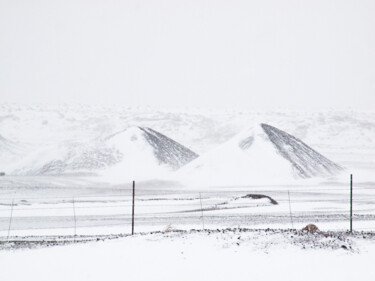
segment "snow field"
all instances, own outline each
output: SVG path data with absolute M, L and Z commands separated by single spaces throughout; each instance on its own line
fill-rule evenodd
M 289 280 L 294 281 L 307 280 L 358 280 L 369 281 L 375 278 L 372 266 L 375 253 L 374 238 L 363 239 L 360 233 L 350 236 L 335 234 L 330 236 L 307 234 L 301 236 L 299 232 L 261 231 L 242 231 L 234 229 L 210 232 L 182 232 L 158 233 L 121 238 L 109 241 L 69 245 L 58 247 L 0 252 L 1 276 L 6 280 L 18 281 L 29 280 L 48 281 L 52 279 L 58 281 L 70 281 L 135 280 L 240 280 Z
M 219 229 L 230 227 L 241 227 L 258 229 L 275 228 L 303 228 L 306 224 L 313 223 L 323 230 L 347 230 L 349 226 L 349 187 L 345 184 L 332 184 L 284 186 L 243 186 L 220 188 L 192 189 L 181 188 L 177 193 L 175 188 L 160 185 L 154 190 L 155 183 L 136 183 L 135 218 L 135 232 L 162 231 L 168 228 L 188 230 L 194 228 Z M 130 186 L 109 187 L 106 195 L 99 189 L 76 186 L 69 194 L 69 188 L 54 192 L 56 197 L 43 196 L 41 191 L 30 197 L 16 197 L 13 201 L 10 194 L 4 195 L 0 203 L 0 236 L 5 240 L 10 224 L 10 235 L 58 235 L 114 234 L 129 233 L 131 229 L 131 219 L 132 202 Z M 375 231 L 375 191 L 373 183 L 355 185 L 354 198 L 354 230 Z M 243 198 L 249 194 L 265 194 L 278 202 L 277 206 L 266 198 L 257 199 Z M 10 218 L 12 200 L 14 203 L 11 223 Z M 47 194 L 51 194 L 48 188 L 40 187 Z

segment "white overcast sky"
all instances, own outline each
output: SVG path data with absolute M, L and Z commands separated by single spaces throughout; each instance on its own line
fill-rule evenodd
M 229 0 L 137 0 L 133 1 L 119 0 L 7 0 L 0 0 L 0 90 L 1 102 L 119 104 L 127 106 L 144 105 L 173 107 L 178 106 L 262 109 L 280 108 L 301 109 L 351 108 L 368 110 L 375 108 L 375 0 L 316 0 L 294 1 L 266 0 L 247 1 Z

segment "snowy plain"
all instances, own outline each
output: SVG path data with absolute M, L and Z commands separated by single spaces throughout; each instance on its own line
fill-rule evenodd
M 193 231 L 188 233 L 174 232 L 138 235 L 112 240 L 34 249 L 20 249 L 11 252 L 7 250 L 0 252 L 0 260 L 2 264 L 1 276 L 7 280 L 36 280 L 40 281 L 55 280 L 89 280 L 93 281 L 110 280 L 296 280 L 373 280 L 375 276 L 372 267 L 375 252 L 374 237 L 369 235 L 367 239 L 362 239 L 363 233 L 338 239 L 321 235 L 303 234 L 300 240 L 297 232 L 264 231 L 256 232 L 235 230 L 230 231 L 197 232 Z

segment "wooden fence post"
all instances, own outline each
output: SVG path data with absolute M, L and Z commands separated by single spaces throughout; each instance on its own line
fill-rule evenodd
M 74 244 L 76 241 L 76 234 L 77 236 L 76 227 L 76 215 L 75 204 L 75 200 L 73 196 L 72 201 L 73 206 L 74 222 Z
M 7 236 L 7 241 L 9 242 L 10 233 L 12 221 L 13 211 L 14 203 L 14 199 L 12 199 L 11 211 L 10 216 L 8 231 Z
M 353 226 L 352 222 L 353 220 L 353 176 L 351 173 L 350 178 L 350 231 L 352 234 Z
M 202 200 L 201 193 L 199 193 L 200 199 L 201 212 L 202 220 L 202 226 L 203 230 L 205 230 L 204 223 L 203 209 Z
M 132 191 L 133 189 L 132 196 L 132 235 L 134 235 L 134 215 L 135 207 L 134 209 L 135 205 L 134 207 L 135 203 L 135 181 L 133 181 L 133 187 Z
M 290 216 L 292 227 L 293 230 L 294 228 L 293 220 L 292 215 L 291 204 L 290 197 L 290 193 L 288 189 L 288 194 L 289 208 Z

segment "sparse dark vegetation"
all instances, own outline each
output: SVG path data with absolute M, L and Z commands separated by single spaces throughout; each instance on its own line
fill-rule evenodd
M 227 243 L 239 246 L 254 247 L 267 252 L 271 248 L 278 245 L 287 244 L 295 246 L 301 249 L 321 249 L 344 250 L 355 253 L 359 253 L 362 250 L 357 246 L 357 242 L 361 240 L 371 240 L 375 241 L 375 232 L 371 232 L 355 231 L 352 233 L 345 231 L 323 231 L 309 232 L 301 230 L 291 229 L 254 229 L 240 228 L 210 229 L 202 230 L 198 229 L 186 230 L 181 230 L 171 227 L 166 231 L 158 231 L 143 233 L 138 233 L 134 236 L 151 236 L 155 239 L 176 238 L 188 239 L 192 235 L 201 234 L 210 236 L 213 235 L 219 235 L 220 239 Z M 0 251 L 5 250 L 34 249 L 48 247 L 69 245 L 79 243 L 91 243 L 115 239 L 126 239 L 132 236 L 124 233 L 119 235 L 79 236 L 45 236 L 23 237 L 11 237 L 10 241 L 0 241 Z

